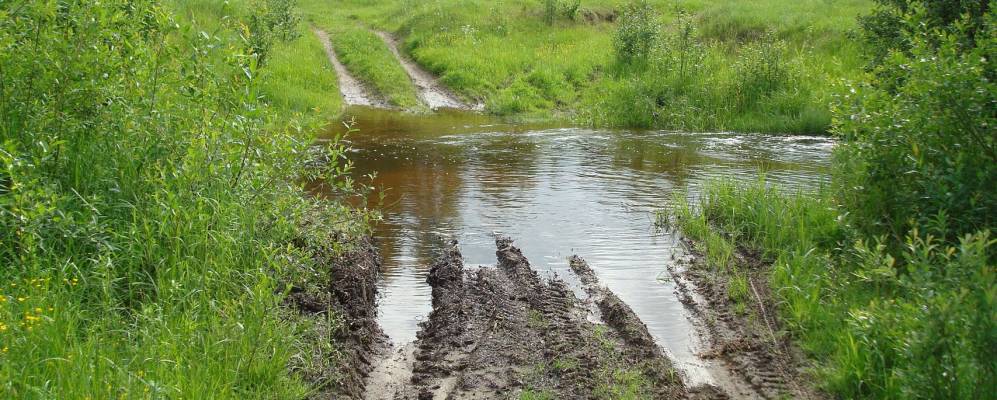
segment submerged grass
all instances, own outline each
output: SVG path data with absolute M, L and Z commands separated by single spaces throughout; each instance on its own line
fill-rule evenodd
M 404 49 L 418 62 L 441 77 L 444 84 L 463 96 L 484 101 L 488 111 L 495 114 L 570 118 L 593 125 L 665 128 L 669 129 L 825 133 L 830 123 L 828 104 L 834 81 L 861 75 L 862 59 L 852 32 L 857 25 L 854 17 L 871 9 L 871 0 L 737 1 L 650 1 L 656 35 L 650 56 L 641 63 L 622 65 L 614 55 L 614 37 L 625 21 L 620 12 L 626 2 L 585 0 L 571 13 L 572 2 L 454 0 L 374 2 L 347 0 L 330 12 L 340 17 L 397 33 L 404 41 Z
M 99 2 L 0 2 L 0 364 L 0 397 L 77 399 L 144 398 L 302 398 L 312 389 L 289 368 L 305 349 L 296 324 L 280 311 L 287 277 L 316 267 L 309 252 L 292 244 L 340 236 L 329 248 L 346 246 L 366 229 L 362 217 L 341 204 L 306 198 L 300 184 L 311 138 L 304 126 L 276 118 L 289 112 L 336 105 L 313 94 L 300 99 L 277 81 L 290 77 L 286 53 L 317 56 L 313 43 L 275 44 L 266 67 L 260 65 L 259 40 L 273 33 L 247 24 L 248 18 L 279 18 L 280 0 L 254 3 L 203 1 L 161 5 L 151 1 L 112 0 Z M 306 217 L 325 222 L 303 229 L 302 222 Z M 334 148 L 332 160 L 339 160 L 342 148 Z

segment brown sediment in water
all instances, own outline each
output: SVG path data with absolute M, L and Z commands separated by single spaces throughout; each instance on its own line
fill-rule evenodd
M 406 72 L 417 89 L 420 100 L 429 108 L 433 110 L 444 108 L 464 110 L 481 110 L 485 107 L 481 103 L 470 105 L 462 101 L 448 89 L 441 84 L 433 74 L 425 70 L 415 62 L 401 54 L 398 48 L 398 40 L 388 32 L 376 31 L 376 33 L 385 43 Z
M 794 398 L 799 399 L 821 399 L 826 397 L 812 385 L 814 381 L 807 370 L 806 358 L 783 329 L 778 317 L 778 309 L 768 282 L 772 264 L 764 261 L 759 253 L 740 248 L 735 253 L 735 263 L 746 273 L 749 286 L 749 306 L 739 312 L 727 293 L 732 280 L 728 274 L 716 271 L 709 267 L 700 253 L 692 249 L 693 256 L 684 270 L 670 270 L 677 284 L 679 298 L 700 323 L 709 348 L 703 357 L 722 361 L 735 375 L 737 382 L 731 382 L 737 398 L 764 399 Z M 691 249 L 693 243 L 686 241 Z
M 328 57 L 330 62 L 333 66 L 338 78 L 339 87 L 343 100 L 346 105 L 354 105 L 367 106 L 386 109 L 392 108 L 391 104 L 378 95 L 374 91 L 369 89 L 360 81 L 351 75 L 346 67 L 339 61 L 331 42 L 327 33 L 316 28 L 312 30 L 322 44 Z

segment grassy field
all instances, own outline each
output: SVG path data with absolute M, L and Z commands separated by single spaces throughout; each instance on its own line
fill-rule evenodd
M 325 8 L 326 2 L 308 0 L 301 5 L 311 15 L 327 9 L 338 20 L 393 32 L 403 39 L 405 50 L 422 65 L 439 75 L 445 84 L 467 98 L 483 100 L 491 114 L 563 119 L 600 126 L 650 127 L 671 129 L 825 133 L 830 123 L 829 101 L 838 81 L 859 77 L 863 63 L 857 41 L 850 36 L 857 26 L 855 17 L 872 9 L 870 0 L 662 1 L 652 1 L 654 33 L 648 56 L 639 63 L 621 63 L 615 55 L 614 39 L 624 17 L 620 12 L 629 3 L 621 1 L 581 1 L 576 9 L 573 2 L 512 0 L 501 1 L 455 0 L 370 2 L 355 0 L 337 1 L 334 9 Z
M 287 278 L 316 267 L 309 252 L 290 243 L 327 240 L 336 231 L 343 247 L 367 228 L 362 218 L 341 204 L 308 199 L 300 185 L 312 137 L 308 128 L 331 111 L 338 114 L 339 100 L 323 91 L 335 89 L 335 80 L 319 67 L 296 77 L 286 53 L 314 62 L 324 59 L 314 41 L 267 42 L 286 33 L 251 20 L 281 22 L 280 1 L 261 2 L 266 8 L 241 8 L 242 2 L 157 3 L 112 0 L 100 2 L 5 2 L 0 5 L 0 290 L 0 397 L 13 399 L 224 398 L 302 398 L 313 388 L 290 369 L 307 348 L 292 317 L 280 311 Z M 331 222 L 302 229 L 305 217 Z M 305 118 L 291 121 L 284 118 L 297 112 Z

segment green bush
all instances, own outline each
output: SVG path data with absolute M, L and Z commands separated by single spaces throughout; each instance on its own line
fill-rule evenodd
M 864 38 L 871 48 L 868 53 L 873 61 L 873 65 L 879 65 L 891 51 L 898 51 L 909 54 L 914 45 L 909 38 L 939 31 L 947 36 L 955 36 L 958 48 L 971 48 L 976 46 L 977 38 L 985 38 L 993 33 L 986 27 L 988 16 L 992 9 L 992 0 L 959 0 L 947 1 L 925 0 L 875 0 L 878 6 L 871 14 L 859 18 Z M 927 41 L 933 45 L 941 44 L 928 37 Z
M 931 233 L 946 232 L 948 241 L 954 243 L 965 233 L 993 227 L 997 216 L 997 197 L 993 194 L 997 183 L 997 139 L 993 133 L 997 118 L 997 88 L 992 59 L 997 50 L 994 27 L 994 13 L 991 11 L 974 48 L 966 49 L 960 45 L 960 35 L 944 34 L 935 37 L 911 36 L 910 56 L 895 51 L 878 69 L 886 74 L 900 77 L 901 85 L 871 85 L 852 88 L 855 92 L 844 97 L 838 111 L 835 132 L 843 141 L 839 147 L 836 179 L 840 200 L 849 213 L 851 223 L 868 236 L 889 235 L 899 244 L 912 225 L 935 228 Z
M 988 255 L 997 243 L 988 229 L 967 234 L 950 243 L 939 240 L 946 235 L 936 235 L 915 229 L 906 236 L 902 250 L 892 251 L 879 239 L 867 239 L 837 221 L 840 212 L 826 192 L 786 194 L 762 181 L 748 184 L 719 181 L 707 183 L 696 206 L 691 205 L 685 195 L 676 195 L 676 205 L 669 214 L 685 234 L 695 239 L 710 266 L 737 281 L 740 266 L 734 264 L 732 253 L 737 245 L 762 251 L 764 259 L 772 261 L 771 283 L 783 321 L 801 346 L 812 355 L 823 387 L 839 398 L 914 399 L 979 399 L 997 390 L 997 345 L 997 276 Z M 731 287 L 731 298 L 743 296 L 744 288 Z
M 345 235 L 363 233 L 363 224 L 339 204 L 307 201 L 299 184 L 311 137 L 276 121 L 258 93 L 259 56 L 246 32 L 194 26 L 151 1 L 111 0 L 96 2 L 0 2 L 0 292 L 0 398 L 110 399 L 115 398 L 302 398 L 311 389 L 290 371 L 291 362 L 302 351 L 295 325 L 282 316 L 283 279 L 300 268 L 314 267 L 309 254 L 291 245 L 297 239 L 341 229 Z M 221 11 L 243 23 L 253 10 L 238 14 L 240 4 L 186 4 L 193 11 Z M 314 212 L 329 228 L 304 231 L 299 222 Z M 334 168 L 342 149 L 334 150 Z
M 661 28 L 657 11 L 650 5 L 643 1 L 629 3 L 623 8 L 613 42 L 616 56 L 618 61 L 626 64 L 647 59 L 660 34 Z

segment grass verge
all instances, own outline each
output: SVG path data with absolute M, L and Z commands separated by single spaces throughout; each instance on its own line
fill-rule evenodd
M 407 74 L 386 45 L 369 27 L 357 19 L 342 13 L 342 5 L 320 0 L 300 0 L 298 4 L 304 19 L 309 23 L 327 32 L 339 59 L 355 77 L 368 85 L 392 104 L 404 109 L 414 109 L 421 105 L 414 86 Z
M 787 194 L 762 182 L 744 185 L 720 180 L 706 186 L 698 203 L 693 204 L 685 197 L 676 197 L 676 205 L 670 212 L 678 228 L 695 241 L 709 263 L 723 274 L 738 274 L 732 255 L 737 245 L 761 252 L 771 266 L 770 285 L 780 305 L 779 312 L 793 338 L 815 359 L 823 388 L 843 398 L 978 398 L 995 389 L 993 352 L 995 312 L 995 273 L 986 255 L 995 243 L 987 230 L 965 235 L 955 245 L 939 241 L 936 233 L 915 229 L 907 237 L 906 248 L 891 255 L 877 238 L 863 238 L 839 223 L 839 212 L 826 195 Z M 740 296 L 730 293 L 732 300 Z

